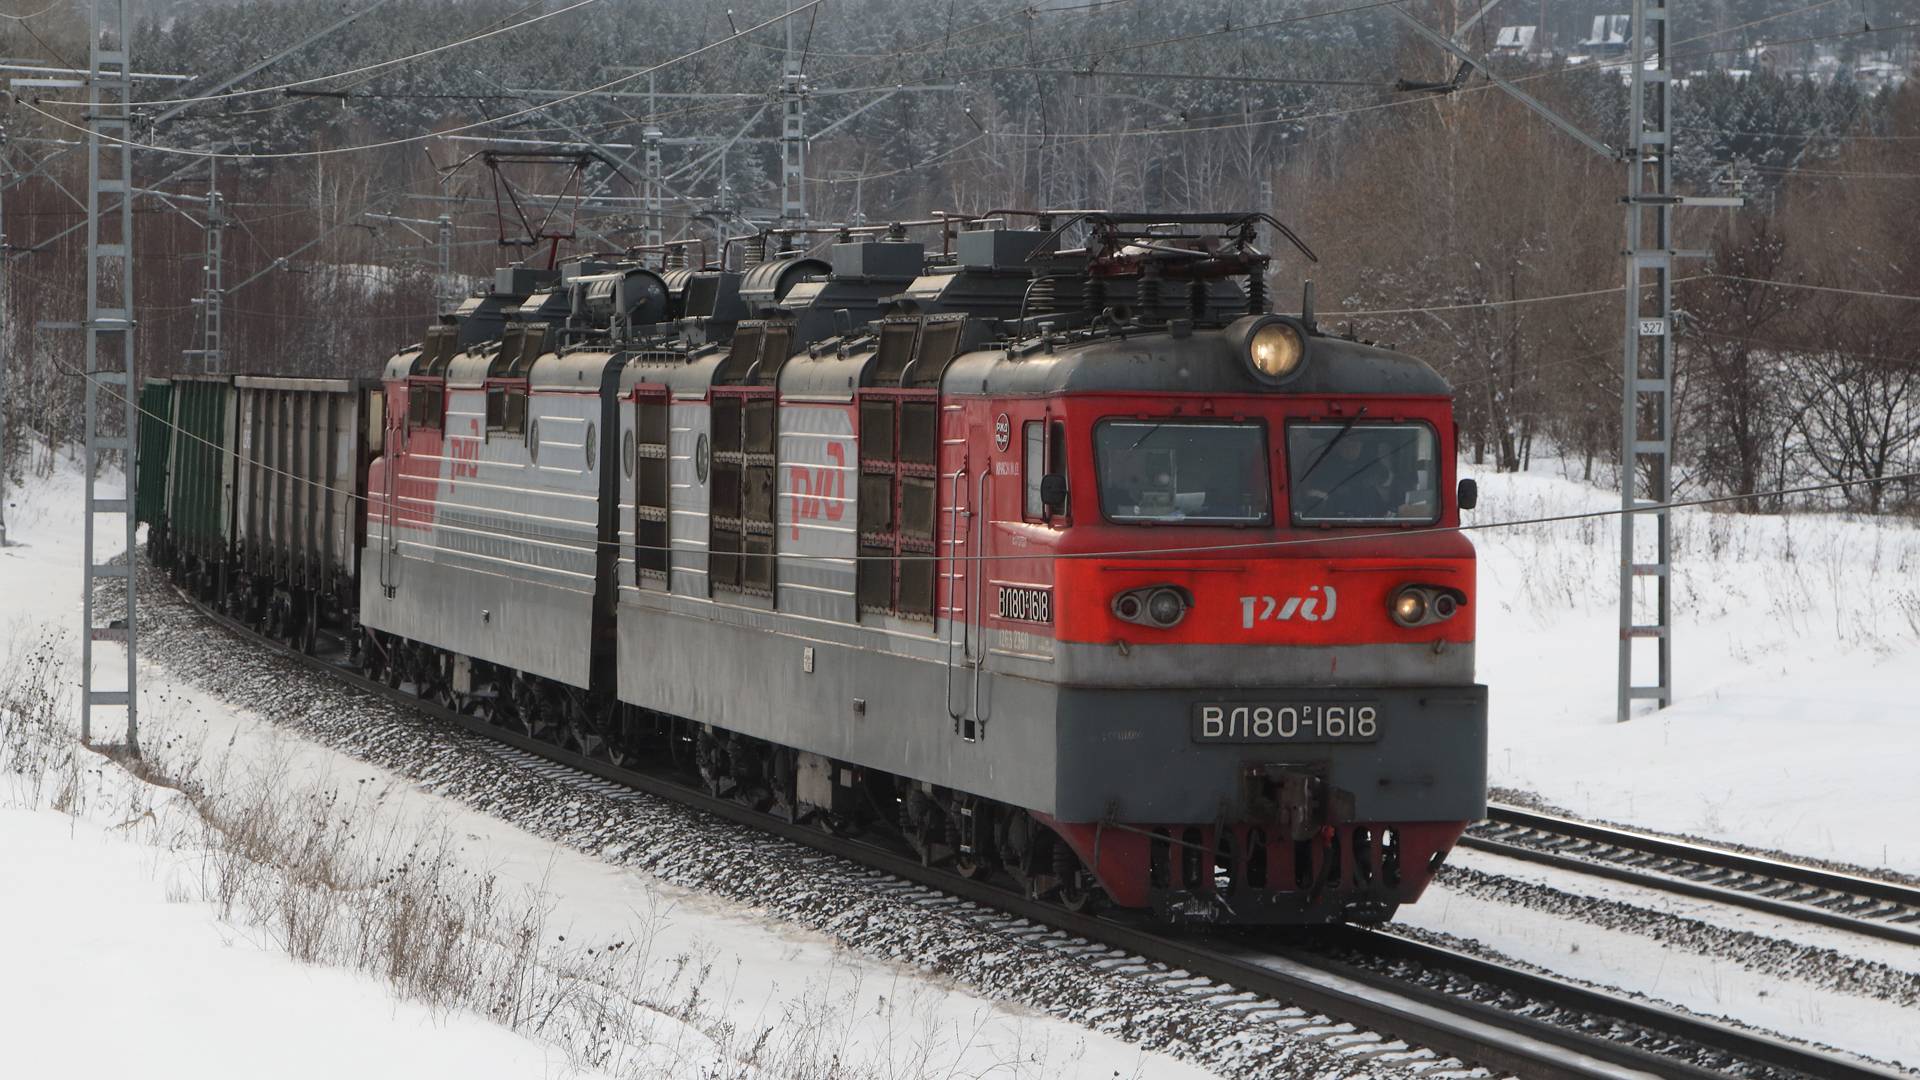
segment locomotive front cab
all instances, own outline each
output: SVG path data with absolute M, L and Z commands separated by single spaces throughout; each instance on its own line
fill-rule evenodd
M 1048 819 L 1117 902 L 1174 915 L 1247 922 L 1378 921 L 1417 897 L 1467 824 L 1485 814 L 1485 689 L 1473 683 L 1474 556 L 1459 524 L 1450 391 L 1424 364 L 1359 342 L 1315 337 L 1294 321 L 1265 317 L 1259 326 L 1284 325 L 1300 346 L 1277 378 L 1257 367 L 1258 326 L 1144 339 L 1124 346 L 1176 375 L 1164 392 L 1092 384 L 1049 405 L 1066 430 L 1066 473 L 1074 482 L 1073 527 L 1055 534 L 1056 655 L 1063 746 L 1059 812 Z M 1211 379 L 1194 376 L 1238 360 L 1246 369 Z M 1091 357 L 1089 383 L 1111 383 Z

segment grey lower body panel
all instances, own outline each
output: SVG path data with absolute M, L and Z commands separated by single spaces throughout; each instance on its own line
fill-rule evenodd
M 1241 819 L 1250 802 L 1248 774 L 1274 765 L 1309 769 L 1321 776 L 1351 821 L 1470 821 L 1484 816 L 1486 786 L 1486 690 L 1479 686 L 1246 687 L 1244 680 L 1232 690 L 1064 687 L 1043 679 L 989 671 L 981 676 L 986 719 L 977 742 L 964 740 L 947 706 L 970 702 L 972 673 L 936 661 L 808 634 L 800 622 L 786 630 L 623 601 L 619 611 L 618 696 L 626 702 L 848 762 L 1022 806 L 1064 821 L 1199 823 Z M 1378 711 L 1378 738 L 1366 743 L 1197 744 L 1190 725 L 1194 705 L 1221 702 L 1364 702 Z
M 499 574 L 421 560 L 393 557 L 398 564 L 388 576 L 397 583 L 389 597 L 375 572 L 362 577 L 360 615 L 363 626 L 432 645 L 445 650 L 583 688 L 589 686 L 592 652 L 593 594 L 558 588 Z M 375 550 L 366 555 L 370 565 L 380 557 Z
M 1283 685 L 1215 693 L 1191 689 L 1062 689 L 1058 704 L 1058 746 L 1062 762 L 1057 795 L 1062 820 L 1089 821 L 1108 816 L 1121 821 L 1172 823 L 1244 820 L 1248 816 L 1249 777 L 1276 768 L 1299 768 L 1322 776 L 1344 822 L 1475 821 L 1485 816 L 1487 761 L 1486 688 L 1475 685 L 1436 687 L 1304 687 Z M 1371 742 L 1199 743 L 1192 732 L 1195 704 L 1310 704 L 1373 707 L 1378 736 Z

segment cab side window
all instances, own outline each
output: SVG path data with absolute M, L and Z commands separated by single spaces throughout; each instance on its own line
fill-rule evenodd
M 1049 461 L 1046 451 L 1047 424 L 1043 421 L 1028 421 L 1023 426 L 1023 454 L 1022 469 L 1023 491 L 1023 518 L 1037 522 L 1046 516 L 1041 490 L 1043 478 L 1047 471 Z
M 1030 521 L 1054 522 L 1066 516 L 1067 504 L 1063 501 L 1051 509 L 1046 505 L 1045 478 L 1050 475 L 1059 477 L 1062 485 L 1066 478 L 1065 422 L 1053 421 L 1028 421 L 1023 425 L 1022 458 L 1023 518 Z

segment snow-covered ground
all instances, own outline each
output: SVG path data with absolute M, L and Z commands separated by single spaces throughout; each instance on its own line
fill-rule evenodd
M 1615 724 L 1617 521 L 1608 519 L 1479 531 L 1478 659 L 1492 696 L 1491 774 L 1496 785 L 1533 793 L 1576 814 L 1920 874 L 1920 786 L 1907 774 L 1920 759 L 1920 706 L 1911 692 L 1920 657 L 1920 530 L 1908 522 L 1830 516 L 1754 517 L 1694 510 L 1676 513 L 1676 706 Z M 1097 1033 L 990 1001 L 905 967 L 861 959 L 810 931 L 565 850 L 277 728 L 146 667 L 142 669 L 148 740 L 169 734 L 277 768 L 302 782 L 364 783 L 390 822 L 441 822 L 462 840 L 461 856 L 549 899 L 553 932 L 601 942 L 643 931 L 665 955 L 698 955 L 709 965 L 722 1014 L 746 1030 L 830 1004 L 851 1060 L 909 1075 L 931 1060 L 959 1075 L 1180 1076 L 1193 1069 Z M 72 1004 L 119 985 L 192 987 L 171 997 L 147 1040 L 203 1076 L 226 1074 L 189 1050 L 244 1026 L 264 1042 L 303 1011 L 340 1017 L 340 1036 L 298 1063 L 335 1073 L 359 1060 L 428 1060 L 482 1076 L 566 1072 L 551 1048 L 467 1016 L 406 1005 L 375 980 L 293 963 L 182 898 L 170 857 L 131 840 L 119 822 L 7 806 L 0 797 L 0 867 L 0 920 L 37 927 L 32 955 L 0 972 L 0 1008 L 29 1061 L 72 1053 Z M 1726 959 L 1662 947 L 1641 933 L 1587 925 L 1442 884 L 1403 917 L 1412 925 L 1476 939 L 1537 963 L 1710 1011 L 1913 1060 L 1893 1004 L 1834 994 Z M 69 470 L 14 494 L 8 520 L 18 545 L 0 552 L 0 639 L 12 628 L 79 625 L 78 481 Z M 1612 507 L 1617 495 L 1553 476 L 1479 474 L 1483 502 L 1469 519 L 1482 524 Z M 1916 959 L 1769 926 L 1742 926 L 1915 971 Z M 1462 857 L 1461 865 L 1521 877 L 1517 870 Z
M 0 924 L 10 928 L 0 988 L 0 1015 L 6 1016 L 0 1071 L 10 1076 L 220 1078 L 265 1075 L 331 1080 L 343 1076 L 400 1077 L 457 1076 L 505 1080 L 592 1075 L 572 1070 L 562 1054 L 473 1016 L 441 1013 L 392 998 L 370 978 L 327 967 L 297 965 L 217 918 L 207 904 L 181 902 L 155 867 L 164 856 L 111 825 L 56 812 L 5 807 L 0 799 Z
M 277 1075 L 478 1076 L 586 1075 L 554 1048 L 464 1013 L 409 1005 L 378 980 L 289 960 L 268 934 L 225 923 L 196 897 L 200 853 L 153 847 L 117 808 L 165 798 L 115 770 L 95 765 L 87 783 L 109 787 L 76 818 L 0 786 L 0 926 L 33 926 L 32 947 L 0 960 L 0 1015 L 6 1016 L 0 1074 L 256 1076 L 265 1061 Z M 544 906 L 547 936 L 579 943 L 642 942 L 663 965 L 706 974 L 696 993 L 705 1023 L 694 1025 L 661 1011 L 645 1016 L 647 1051 L 635 1076 L 740 1076 L 741 1047 L 717 1044 L 713 1032 L 761 1033 L 838 1065 L 840 1075 L 1110 1078 L 1205 1076 L 1192 1066 L 1088 1029 L 980 996 L 909 965 L 866 959 L 811 931 L 561 848 L 351 758 L 303 740 L 176 680 L 155 664 L 142 663 L 142 743 L 190 744 L 202 758 L 291 787 L 338 787 L 393 836 L 453 836 L 460 860 Z M 79 627 L 79 481 L 64 469 L 11 494 L 10 547 L 0 550 L 0 655 L 23 636 Z M 113 1025 L 113 1045 L 79 1074 L 53 1065 L 72 1061 L 81 1032 Z M 124 1025 L 106 1004 L 122 993 L 140 1020 Z M 118 668 L 102 645 L 103 686 Z M 266 1054 L 265 1047 L 316 1046 L 312 1052 Z
M 1911 521 L 1833 515 L 1752 516 L 1695 509 L 1674 512 L 1674 706 L 1616 723 L 1619 526 L 1614 518 L 1475 532 L 1480 561 L 1477 663 L 1491 696 L 1490 773 L 1494 785 L 1534 792 L 1574 814 L 1908 873 L 1920 873 L 1920 838 L 1910 824 L 1920 816 L 1920 697 L 1920 529 Z M 1486 523 L 1617 507 L 1618 494 L 1547 476 L 1481 474 L 1482 502 L 1469 520 Z

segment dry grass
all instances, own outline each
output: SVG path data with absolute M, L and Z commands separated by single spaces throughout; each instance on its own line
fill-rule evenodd
M 574 1067 L 621 1077 L 654 1078 L 841 1080 L 959 1076 L 952 1065 L 985 1029 L 957 1030 L 935 1014 L 940 994 L 909 984 L 867 1006 L 856 974 L 829 969 L 749 1026 L 725 1014 L 733 989 L 709 950 L 663 952 L 657 941 L 665 913 L 637 912 L 634 935 L 622 941 L 570 942 L 549 923 L 555 900 L 543 886 L 517 887 L 461 858 L 457 836 L 442 822 L 412 818 L 391 808 L 377 783 L 302 782 L 286 759 L 240 760 L 226 750 L 216 757 L 162 736 L 150 740 L 145 758 L 118 763 L 78 746 L 73 729 L 72 637 L 39 627 L 16 630 L 5 652 L 0 694 L 0 806 L 52 810 L 122 828 L 167 854 L 169 900 L 208 903 L 221 919 L 257 943 L 304 963 L 351 969 L 382 981 L 397 997 L 442 1011 L 469 1011 L 561 1051 Z M 1044 1045 L 1014 1049 L 990 1071 L 996 1076 L 1042 1076 L 1057 1068 Z M 164 727 L 164 718 L 149 717 L 148 730 Z

